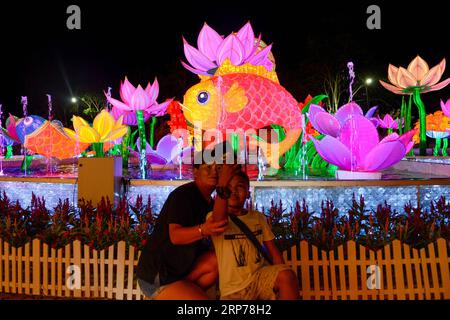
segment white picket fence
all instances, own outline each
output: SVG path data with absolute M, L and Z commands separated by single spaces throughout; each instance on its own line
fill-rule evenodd
M 306 300 L 317 299 L 347 300 L 364 299 L 405 299 L 409 300 L 424 299 L 450 299 L 450 243 L 443 239 L 439 239 L 421 250 L 413 249 L 397 240 L 378 251 L 371 251 L 350 241 L 329 252 L 322 251 L 304 241 L 283 253 L 286 261 L 298 275 L 301 298 Z M 37 239 L 19 248 L 13 247 L 0 239 L 0 292 L 4 293 L 93 299 L 98 298 L 136 300 L 144 299 L 136 283 L 135 270 L 140 252 L 122 242 L 100 251 L 92 250 L 86 245 L 82 246 L 78 240 L 60 249 L 54 249 Z M 379 267 L 379 286 L 367 288 L 367 267 L 373 265 Z

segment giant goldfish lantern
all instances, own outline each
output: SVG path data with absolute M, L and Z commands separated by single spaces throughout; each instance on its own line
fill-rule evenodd
M 253 131 L 275 124 L 281 125 L 286 131 L 286 137 L 280 142 L 269 143 L 262 141 L 257 142 L 265 155 L 268 163 L 274 168 L 279 168 L 279 157 L 291 148 L 301 135 L 302 121 L 301 112 L 298 108 L 298 103 L 288 91 L 283 87 L 279 83 L 270 54 L 271 45 L 261 49 L 261 43 L 260 39 L 255 40 L 253 30 L 248 22 L 237 34 L 233 34 L 223 39 L 213 30 L 205 24 L 198 39 L 199 51 L 185 43 L 185 56 L 194 68 L 184 65 L 188 69 L 200 75 L 201 82 L 188 89 L 184 96 L 183 107 L 183 112 L 187 120 L 196 127 L 206 130 L 216 129 L 224 132 L 228 130 L 248 132 Z

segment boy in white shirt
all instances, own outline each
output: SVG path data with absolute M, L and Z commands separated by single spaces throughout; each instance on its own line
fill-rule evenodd
M 226 170 L 220 176 L 224 178 L 218 184 L 214 210 L 207 215 L 212 216 L 214 221 L 222 221 L 228 217 L 229 227 L 224 233 L 211 237 L 217 257 L 219 273 L 219 283 L 221 299 L 244 300 L 295 300 L 299 298 L 298 280 L 295 273 L 286 265 L 280 252 L 274 244 L 274 236 L 263 214 L 257 211 L 244 209 L 244 204 L 249 195 L 249 178 L 244 172 L 236 170 L 236 166 L 223 166 L 221 170 Z M 273 261 L 273 265 L 269 264 L 260 252 L 237 225 L 229 217 L 232 214 L 246 224 L 256 237 L 259 243 L 263 244 Z

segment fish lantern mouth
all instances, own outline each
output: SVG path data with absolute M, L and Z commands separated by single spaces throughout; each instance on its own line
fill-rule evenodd
M 33 118 L 28 116 L 28 118 L 27 116 L 24 120 L 24 125 L 27 126 L 31 125 L 33 122 Z

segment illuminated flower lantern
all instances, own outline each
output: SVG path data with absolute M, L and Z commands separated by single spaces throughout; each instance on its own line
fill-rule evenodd
M 399 119 L 395 120 L 388 114 L 387 114 L 382 118 L 384 119 L 378 118 L 378 123 L 379 127 L 386 129 L 388 129 L 388 132 L 389 134 L 393 132 L 393 130 L 398 130 L 399 126 Z
M 156 149 L 151 148 L 151 146 L 146 142 L 146 154 L 148 162 L 155 164 L 163 165 L 174 164 L 179 164 L 180 158 L 181 158 L 191 152 L 192 147 L 183 148 L 183 142 L 178 140 L 177 138 L 170 134 L 166 134 L 158 143 Z M 139 156 L 138 152 L 132 151 L 136 156 Z M 140 152 L 140 143 L 138 141 L 138 148 Z
M 72 140 L 80 143 L 90 145 L 91 143 L 97 157 L 104 157 L 104 144 L 118 139 L 127 133 L 127 126 L 122 124 L 122 116 L 116 122 L 112 115 L 105 110 L 103 110 L 95 117 L 92 126 L 81 117 L 75 116 L 72 118 L 74 130 L 64 128 L 66 133 Z
M 263 66 L 269 71 L 274 71 L 274 60 L 271 54 L 271 45 L 266 46 L 261 40 L 261 35 L 255 41 L 255 35 L 249 21 L 236 33 L 232 33 L 225 38 L 221 36 L 213 29 L 205 23 L 199 34 L 197 41 L 198 49 L 194 48 L 183 38 L 185 56 L 190 65 L 186 64 L 185 62 L 181 62 L 184 67 L 190 71 L 199 75 L 210 76 L 214 75 L 217 69 L 228 59 L 234 66 L 240 66 L 248 63 L 255 66 Z
M 201 76 L 201 82 L 188 90 L 184 96 L 183 107 L 183 112 L 187 120 L 196 127 L 205 130 L 217 130 L 223 133 L 227 130 L 232 130 L 236 132 L 254 132 L 259 129 L 275 124 L 280 125 L 286 130 L 286 136 L 284 140 L 278 143 L 269 143 L 253 140 L 249 143 L 260 145 L 269 163 L 275 169 L 279 168 L 278 160 L 299 138 L 302 126 L 301 115 L 297 102 L 288 91 L 279 84 L 270 56 L 271 45 L 259 50 L 260 40 L 255 41 L 254 33 L 249 22 L 237 34 L 233 33 L 224 39 L 220 36 L 215 31 L 205 24 L 198 38 L 198 50 L 184 41 L 185 57 L 192 66 L 182 63 L 187 69 Z
M 381 85 L 390 91 L 396 94 L 407 95 L 412 95 L 412 98 L 419 111 L 420 131 L 419 135 L 420 139 L 420 155 L 426 155 L 426 114 L 425 107 L 419 94 L 442 89 L 450 83 L 450 78 L 447 79 L 439 83 L 445 69 L 446 63 L 444 59 L 437 65 L 430 69 L 427 63 L 418 55 L 409 65 L 407 69 L 400 67 L 398 68 L 392 65 L 389 65 L 388 70 L 388 78 L 391 84 L 385 82 L 380 80 Z M 409 127 L 409 124 L 404 124 L 408 127 Z
M 400 136 L 396 133 L 392 133 L 380 141 L 376 126 L 372 121 L 364 116 L 361 109 L 356 103 L 352 102 L 340 108 L 334 116 L 328 113 L 320 107 L 315 105 L 310 106 L 309 118 L 316 130 L 326 135 L 322 140 L 313 139 L 317 152 L 328 162 L 336 166 L 340 169 L 336 173 L 337 178 L 342 179 L 377 179 L 381 178 L 381 170 L 385 169 L 399 162 L 414 145 L 411 139 L 416 130 L 412 130 Z
M 436 111 L 435 113 L 427 115 L 426 118 L 427 136 L 435 140 L 435 145 L 433 149 L 433 155 L 438 156 L 442 145 L 442 155 L 447 157 L 448 139 L 450 135 L 450 117 L 446 116 L 443 111 Z M 420 140 L 417 134 L 413 138 L 416 143 L 419 143 Z M 420 122 L 416 122 L 415 129 L 420 129 Z
M 90 145 L 85 143 L 78 143 L 74 141 L 65 133 L 65 129 L 60 121 L 55 120 L 50 122 L 39 116 L 31 115 L 17 121 L 11 115 L 8 120 L 8 132 L 13 139 L 23 144 L 25 148 L 26 148 L 34 153 L 42 155 L 48 158 L 54 157 L 60 160 L 74 157 L 85 150 Z
M 340 107 L 334 115 L 329 113 L 322 107 L 318 105 L 311 104 L 309 108 L 308 114 L 308 118 L 312 125 L 316 130 L 322 134 L 329 135 L 333 137 L 337 137 L 348 119 L 356 115 L 364 116 L 363 111 L 359 105 L 354 102 L 351 102 Z M 373 115 L 377 107 L 373 107 L 366 113 L 365 118 L 366 118 L 373 123 L 376 128 L 378 121 L 374 121 Z
M 117 100 L 105 94 L 109 102 L 116 108 L 113 112 L 116 116 L 120 114 L 127 118 L 126 120 L 129 125 L 133 125 L 137 124 L 138 128 L 141 146 L 140 163 L 141 175 L 145 180 L 147 173 L 147 162 L 145 154 L 146 147 L 145 122 L 146 117 L 155 116 L 161 116 L 165 114 L 167 107 L 172 100 L 159 104 L 156 102 L 159 92 L 159 86 L 156 78 L 152 86 L 149 82 L 145 90 L 139 85 L 136 89 L 125 76 L 125 81 L 121 83 L 120 94 L 122 101 Z M 154 140 L 152 135 L 150 141 Z M 151 133 L 153 136 L 153 129 Z
M 442 100 L 440 101 L 441 107 L 441 108 L 445 116 L 450 118 L 450 100 L 449 98 L 445 104 Z

